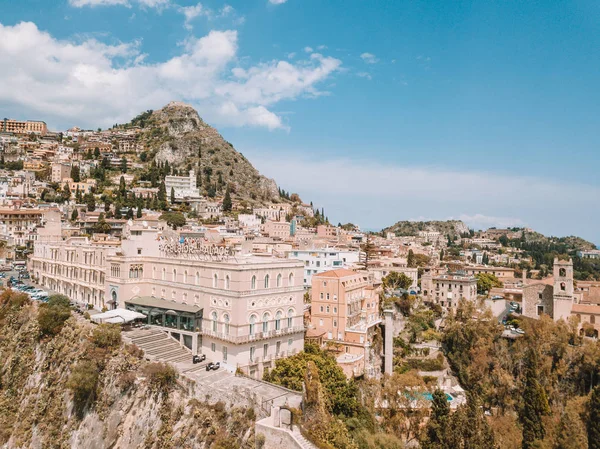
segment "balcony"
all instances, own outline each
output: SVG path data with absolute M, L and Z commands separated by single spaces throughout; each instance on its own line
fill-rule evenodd
M 203 329 L 200 334 L 236 344 L 242 344 L 250 342 L 257 341 L 283 336 L 290 335 L 295 333 L 304 332 L 304 326 L 294 326 L 296 327 L 286 328 L 279 330 L 274 330 L 266 332 L 257 332 L 252 335 L 248 334 L 243 334 L 235 335 L 235 332 L 226 333 L 222 332 L 215 332 L 210 329 Z M 230 330 L 234 330 L 233 325 Z M 240 331 L 244 331 L 243 329 L 239 329 Z

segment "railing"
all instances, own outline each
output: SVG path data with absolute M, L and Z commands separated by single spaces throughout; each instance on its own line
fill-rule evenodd
M 209 329 L 203 329 L 200 334 L 211 337 L 236 344 L 245 343 L 255 341 L 302 332 L 305 330 L 304 326 L 294 326 L 296 327 L 287 328 L 265 332 L 258 332 L 252 335 L 248 334 L 240 335 L 234 335 L 221 332 L 216 332 Z

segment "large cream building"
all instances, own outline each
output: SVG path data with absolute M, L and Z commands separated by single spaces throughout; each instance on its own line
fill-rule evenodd
M 124 232 L 126 236 L 114 250 L 101 252 L 92 242 L 73 239 L 62 242 L 50 242 L 37 244 L 30 262 L 33 274 L 45 286 L 92 304 L 99 309 L 120 307 L 140 311 L 146 315 L 148 324 L 162 328 L 195 353 L 205 353 L 209 360 L 220 361 L 229 371 L 240 369 L 252 376 L 261 376 L 265 369 L 274 366 L 274 360 L 302 351 L 304 342 L 302 264 L 293 260 L 244 254 L 222 246 L 209 245 L 201 239 L 184 239 L 167 230 L 168 238 L 158 230 L 144 226 L 128 225 Z

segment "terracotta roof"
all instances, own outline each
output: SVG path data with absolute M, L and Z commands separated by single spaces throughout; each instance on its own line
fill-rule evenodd
M 337 270 L 332 270 L 313 275 L 313 278 L 316 277 L 337 278 L 340 278 L 357 275 L 358 273 L 354 271 L 346 269 L 335 269 Z
M 600 316 L 600 306 L 596 305 L 595 305 L 573 304 L 572 311 L 572 313 L 580 313 L 595 314 L 599 314 Z

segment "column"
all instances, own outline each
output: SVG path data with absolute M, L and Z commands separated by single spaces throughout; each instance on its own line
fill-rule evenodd
M 384 348 L 384 374 L 391 375 L 393 371 L 393 310 L 388 309 L 383 311 L 385 323 Z

